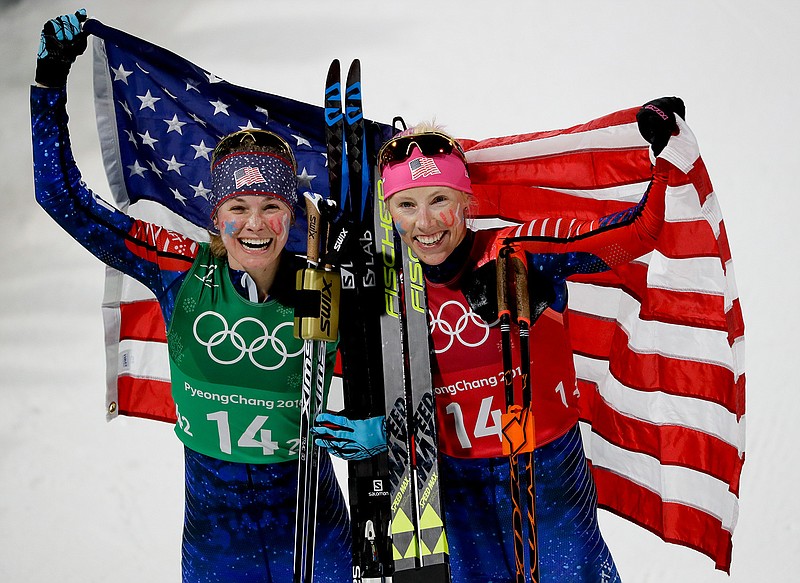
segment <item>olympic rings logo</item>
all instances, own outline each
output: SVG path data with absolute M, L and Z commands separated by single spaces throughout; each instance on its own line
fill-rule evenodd
M 490 334 L 490 326 L 474 312 L 455 300 L 449 300 L 441 305 L 436 315 L 430 312 L 430 324 L 431 334 L 435 337 L 436 330 L 448 337 L 447 345 L 442 348 L 436 348 L 435 353 L 440 354 L 445 352 L 458 340 L 463 346 L 471 348 L 477 347 L 485 343 Z M 452 305 L 462 314 L 455 321 L 455 325 L 453 325 L 454 318 L 445 319 L 444 315 L 445 309 Z
M 198 343 L 206 347 L 209 357 L 215 362 L 222 365 L 228 365 L 237 364 L 246 354 L 254 366 L 263 370 L 273 370 L 280 369 L 285 363 L 287 359 L 300 355 L 303 351 L 302 347 L 294 353 L 290 353 L 285 343 L 277 336 L 279 331 L 286 326 L 293 326 L 293 322 L 284 322 L 278 325 L 271 333 L 263 322 L 253 317 L 246 317 L 239 319 L 230 329 L 226 319 L 219 313 L 212 311 L 206 311 L 196 318 L 193 327 L 193 334 Z M 198 331 L 199 324 L 205 317 L 212 317 L 218 319 L 223 327 L 205 340 Z M 241 328 L 248 323 L 256 325 L 256 333 L 255 337 L 246 342 L 244 334 L 240 333 Z M 280 357 L 279 363 L 272 365 L 263 364 L 257 360 L 258 355 L 270 355 L 274 354 Z M 225 359 L 215 354 L 214 348 L 218 348 L 217 353 L 222 351 L 233 352 L 239 351 L 234 358 Z M 272 348 L 272 352 L 265 349 L 268 343 Z M 253 336 L 252 329 L 248 336 Z M 230 351 L 231 345 L 236 350 Z M 208 323 L 204 326 L 208 329 Z

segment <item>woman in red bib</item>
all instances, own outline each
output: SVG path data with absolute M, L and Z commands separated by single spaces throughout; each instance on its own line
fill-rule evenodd
M 524 256 L 531 295 L 545 299 L 547 307 L 531 329 L 532 399 L 530 406 L 535 418 L 535 493 L 541 582 L 596 583 L 621 580 L 598 527 L 596 492 L 579 433 L 575 373 L 565 317 L 567 301 L 566 279 L 573 274 L 601 272 L 630 261 L 652 250 L 663 223 L 668 170 L 674 165 L 686 172 L 698 155 L 693 135 L 676 111 L 682 112 L 682 102 L 675 97 L 653 101 L 640 112 L 640 128 L 656 154 L 651 183 L 642 200 L 631 209 L 593 221 L 551 221 L 546 232 L 529 224 L 502 230 L 471 231 L 467 224 L 472 188 L 465 156 L 458 143 L 435 127 L 419 126 L 400 133 L 384 145 L 378 155 L 384 195 L 398 234 L 424 264 L 432 345 L 435 356 L 433 372 L 440 456 L 440 476 L 453 582 L 466 583 L 509 583 L 517 580 L 513 542 L 508 456 L 503 454 L 500 417 L 505 410 L 501 338 L 496 299 L 496 258 L 501 247 L 510 242 Z M 518 349 L 514 343 L 515 367 L 519 367 Z M 648 116 L 653 107 L 663 115 Z

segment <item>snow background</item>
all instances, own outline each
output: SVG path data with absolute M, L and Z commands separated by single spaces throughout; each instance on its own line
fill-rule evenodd
M 231 82 L 319 104 L 329 60 L 362 59 L 367 117 L 387 122 L 400 113 L 410 122 L 435 118 L 456 135 L 477 138 L 565 127 L 664 95 L 682 96 L 725 215 L 747 330 L 748 443 L 730 577 L 714 569 L 712 561 L 695 551 L 664 543 L 653 534 L 601 511 L 602 528 L 625 582 L 794 581 L 800 548 L 800 504 L 793 491 L 800 471 L 796 451 L 798 406 L 791 363 L 797 356 L 797 243 L 786 242 L 796 227 L 798 200 L 790 169 L 796 166 L 799 92 L 796 27 L 800 20 L 800 4 L 792 1 L 632 0 L 542 2 L 446 0 L 392 2 L 320 0 L 220 1 L 86 0 L 83 4 L 94 18 L 170 49 Z M 103 332 L 100 309 L 104 267 L 55 226 L 33 201 L 28 98 L 41 26 L 47 19 L 82 6 L 76 1 L 0 0 L 0 54 L 2 58 L 0 171 L 2 253 L 0 269 L 0 582 L 171 582 L 180 580 L 180 536 L 182 521 L 182 453 L 169 425 L 127 418 L 105 423 Z M 90 55 L 75 64 L 69 84 L 71 130 L 76 157 L 87 183 L 100 193 L 108 193 L 95 129 Z

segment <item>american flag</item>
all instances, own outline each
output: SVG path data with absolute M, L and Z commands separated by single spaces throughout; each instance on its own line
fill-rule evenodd
M 597 485 L 600 505 L 645 527 L 668 541 L 692 547 L 712 558 L 719 569 L 730 569 L 732 533 L 737 521 L 739 480 L 744 458 L 744 326 L 719 202 L 700 158 L 688 176 L 675 172 L 670 178 L 665 225 L 655 251 L 611 273 L 577 277 L 569 283 L 570 305 L 568 316 L 581 395 L 581 426 Z M 281 135 L 295 147 L 302 189 L 327 194 L 322 108 L 235 86 L 165 50 L 91 20 L 85 29 L 95 36 L 95 79 L 98 120 L 108 177 L 116 203 L 130 214 L 202 239 L 208 222 L 209 154 L 220 137 L 241 127 L 264 127 Z M 634 108 L 567 129 L 476 141 L 464 140 L 476 201 L 474 228 L 487 228 L 538 219 L 530 228 L 544 236 L 563 228 L 566 220 L 595 218 L 630 207 L 640 199 L 651 175 L 648 152 L 634 122 Z M 109 269 L 104 304 L 107 347 L 109 413 L 175 421 L 170 393 L 165 327 L 158 304 L 149 291 L 131 279 Z M 300 216 L 291 243 L 299 253 L 305 249 L 304 221 Z
M 252 167 L 248 166 L 236 170 L 234 173 L 235 184 L 236 188 L 241 188 L 242 186 L 265 182 L 261 173 L 257 167 Z
M 674 169 L 669 178 L 666 200 L 666 222 L 654 251 L 612 272 L 570 279 L 568 320 L 580 393 L 581 427 L 597 486 L 599 505 L 625 517 L 666 539 L 698 550 L 712 558 L 719 570 L 730 569 L 733 530 L 737 522 L 739 482 L 744 459 L 745 423 L 744 327 L 729 246 L 718 200 L 701 157 L 687 176 Z M 648 150 L 635 125 L 635 109 L 627 109 L 569 129 L 464 142 L 476 201 L 476 227 L 483 228 L 533 221 L 522 234 L 548 236 L 569 230 L 570 218 L 592 219 L 625 209 L 642 198 L 651 174 Z
M 439 174 L 441 173 L 433 159 L 426 157 L 420 157 L 414 159 L 409 162 L 409 167 L 411 174 L 411 179 L 414 180 L 425 177 Z

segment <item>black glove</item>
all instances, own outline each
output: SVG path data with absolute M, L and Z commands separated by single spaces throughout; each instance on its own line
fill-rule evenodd
M 498 318 L 497 295 L 497 285 L 496 260 L 491 260 L 479 268 L 471 271 L 466 275 L 462 286 L 462 290 L 472 311 L 482 318 L 487 323 L 494 323 Z
M 636 117 L 639 130 L 644 139 L 651 144 L 654 156 L 658 156 L 666 145 L 672 135 L 677 133 L 678 129 L 675 119 L 676 114 L 685 120 L 685 106 L 683 100 L 677 97 L 663 97 L 651 101 L 643 105 L 637 113 Z
M 37 56 L 37 63 L 35 79 L 38 84 L 50 87 L 60 87 L 66 85 L 67 78 L 71 65 L 79 55 L 83 53 L 87 46 L 87 34 L 82 31 L 82 23 L 87 20 L 86 9 L 81 9 L 72 14 L 62 15 L 45 23 L 41 35 L 40 44 Z

